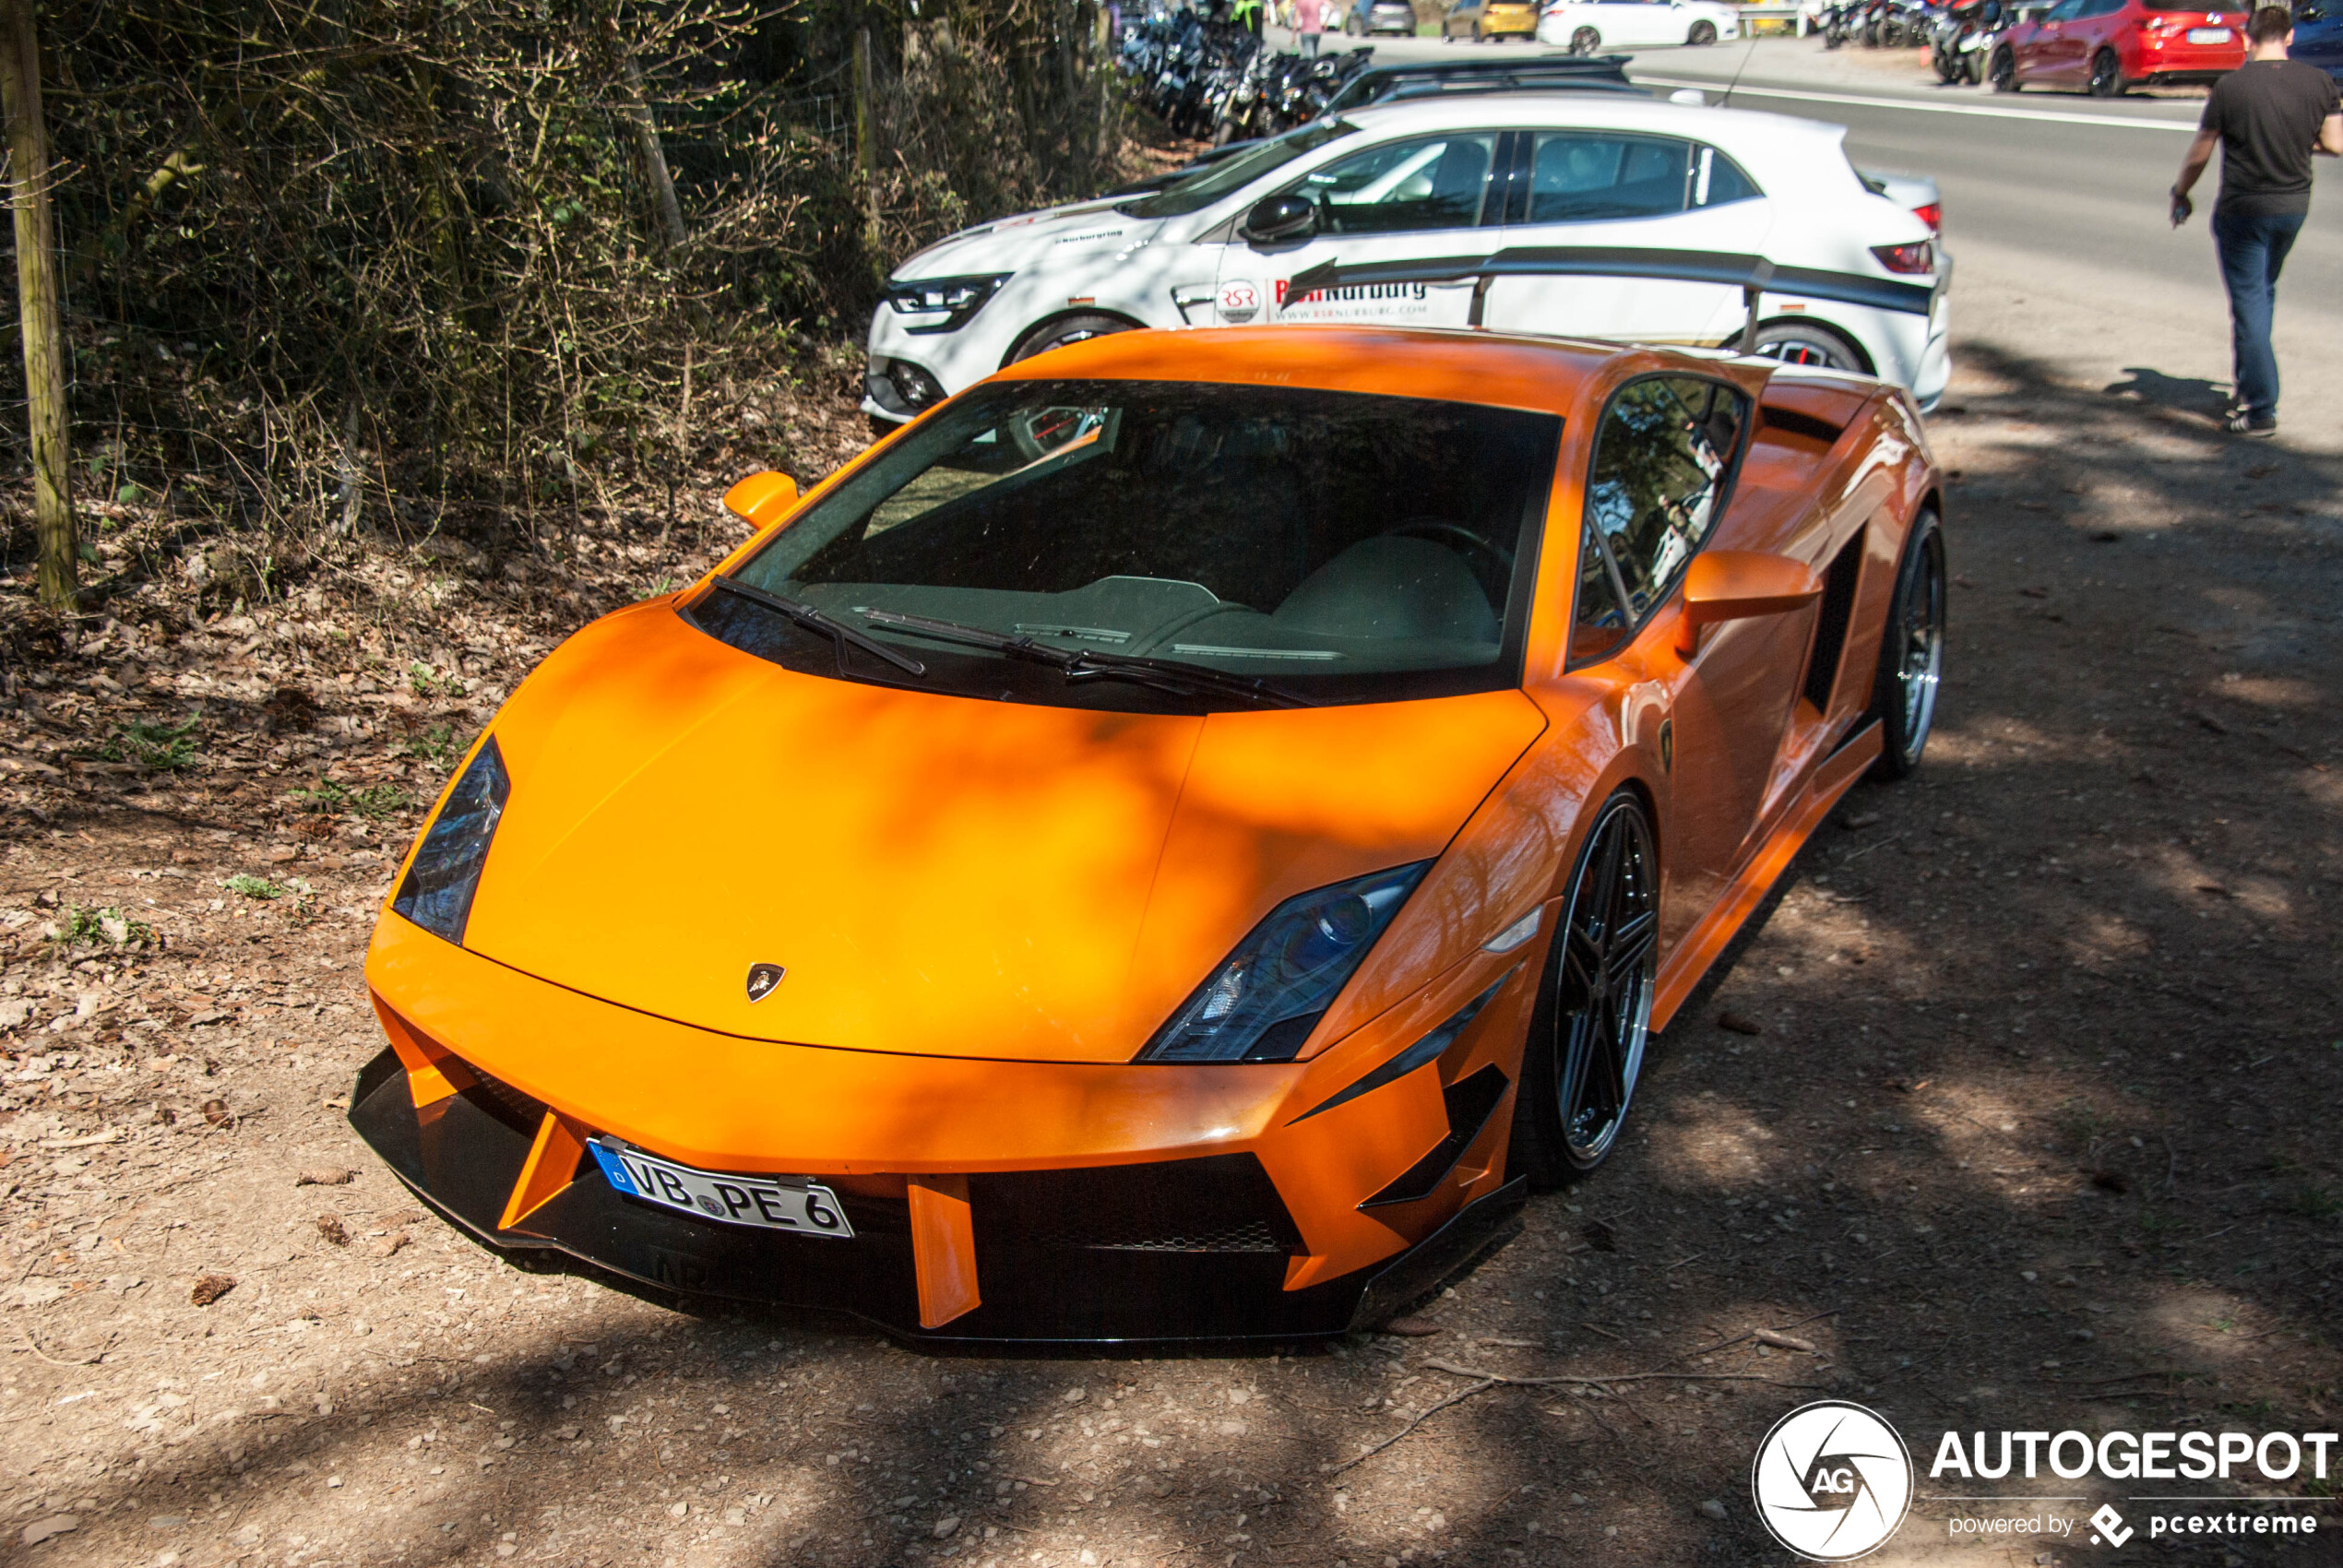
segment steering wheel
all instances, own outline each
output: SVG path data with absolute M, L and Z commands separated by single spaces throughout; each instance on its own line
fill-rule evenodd
M 1493 603 L 1499 601 L 1515 565 L 1515 553 L 1460 524 L 1433 517 L 1412 518 L 1385 531 L 1381 537 L 1413 537 L 1461 550 L 1470 560 L 1471 568 L 1491 592 Z

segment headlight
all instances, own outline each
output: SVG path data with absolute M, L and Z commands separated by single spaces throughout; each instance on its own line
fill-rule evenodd
M 396 913 L 460 947 L 480 873 L 509 792 L 509 782 L 493 736 L 476 752 L 416 852 L 392 907 Z
M 908 327 L 906 330 L 917 334 L 956 331 L 969 321 L 1013 274 L 1001 274 L 888 283 L 883 292 L 887 303 L 898 315 L 944 315 L 945 320 Z
M 1425 860 L 1302 895 L 1280 905 L 1260 922 L 1151 1039 L 1137 1059 L 1146 1062 L 1289 1062 L 1432 863 Z

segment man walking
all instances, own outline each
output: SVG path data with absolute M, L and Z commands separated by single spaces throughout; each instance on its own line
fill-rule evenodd
M 1323 30 L 1323 0 L 1291 0 L 1291 11 L 1300 53 L 1303 58 L 1314 58 L 1318 55 Z
M 2249 26 L 2251 50 L 2245 65 L 2218 80 L 2171 191 L 2171 218 L 2176 228 L 2194 211 L 2188 195 L 2219 145 L 2223 159 L 2220 193 L 2210 222 L 2232 313 L 2234 392 L 2225 424 L 2230 432 L 2264 437 L 2276 434 L 2279 379 L 2271 337 L 2276 281 L 2308 213 L 2313 180 L 2312 154 L 2343 155 L 2343 119 L 2335 79 L 2317 66 L 2287 59 L 2293 29 L 2289 10 L 2270 5 L 2254 11 Z

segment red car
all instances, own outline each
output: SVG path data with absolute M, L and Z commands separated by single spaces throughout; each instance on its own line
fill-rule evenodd
M 2248 51 L 2246 10 L 2213 11 L 2196 4 L 2184 7 L 2176 0 L 2061 0 L 2051 9 L 2014 27 L 1992 57 L 1988 76 L 1995 91 L 2013 92 L 2028 84 L 2083 89 L 2097 97 L 2118 96 L 2135 85 L 2206 83 L 2243 64 Z

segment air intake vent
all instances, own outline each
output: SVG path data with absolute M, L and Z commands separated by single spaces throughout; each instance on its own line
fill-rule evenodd
M 1859 529 L 1836 555 L 1826 569 L 1814 641 L 1802 693 L 1819 712 L 1827 713 L 1836 685 L 1861 572 L 1861 561 L 1868 526 Z
M 970 1176 L 970 1194 L 980 1256 L 993 1245 L 1133 1252 L 1289 1254 L 1302 1252 L 1301 1237 L 1267 1174 L 1255 1157 L 1245 1154 L 1162 1163 Z

